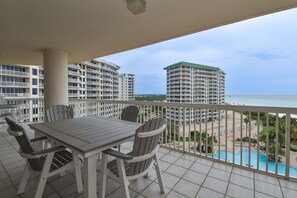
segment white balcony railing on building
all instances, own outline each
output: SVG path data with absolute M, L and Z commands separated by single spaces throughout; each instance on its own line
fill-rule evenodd
M 2 76 L 3 75 L 9 75 L 24 76 L 22 77 L 26 76 L 29 76 L 30 75 L 29 72 L 24 72 L 11 70 L 3 69 L 1 71 Z
M 172 149 L 220 162 L 247 169 L 275 176 L 293 179 L 297 179 L 297 150 L 295 146 L 297 129 L 297 108 L 260 107 L 252 106 L 228 105 L 217 105 L 201 104 L 179 103 L 132 101 L 77 99 L 69 99 L 69 105 L 73 107 L 75 117 L 88 116 L 100 116 L 118 119 L 124 107 L 130 105 L 137 105 L 140 111 L 138 118 L 138 123 L 143 123 L 148 120 L 155 117 L 164 117 L 168 126 L 161 137 L 162 146 Z M 40 112 L 38 116 L 43 116 Z M 69 94 L 70 97 L 75 94 Z
M 68 70 L 68 74 L 77 76 L 81 75 L 77 72 Z
M 77 93 L 68 93 L 68 96 L 71 97 L 78 97 L 80 95 Z
M 76 69 L 80 69 L 80 66 L 78 65 L 73 64 L 69 64 L 68 66 Z
M 76 90 L 81 88 L 78 86 L 68 86 L 68 89 Z
M 0 85 L 4 86 L 8 86 L 9 88 L 9 86 L 18 87 L 29 87 L 30 84 L 29 83 L 19 82 L 14 82 L 6 81 L 2 81 L 1 80 Z
M 0 96 L 5 97 L 3 98 L 10 97 L 21 97 L 25 98 L 30 96 L 30 94 L 28 93 L 0 93 Z
M 72 78 L 68 78 L 68 82 L 80 83 L 79 82 L 81 81 L 78 79 Z

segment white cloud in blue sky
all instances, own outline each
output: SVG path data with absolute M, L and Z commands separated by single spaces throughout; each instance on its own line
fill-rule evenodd
M 226 94 L 267 94 L 290 95 L 297 95 L 297 9 L 294 9 L 277 13 L 244 21 L 229 25 L 205 31 L 144 47 L 100 58 L 112 62 L 121 66 L 120 73 L 134 73 L 136 76 L 136 93 L 153 93 L 157 94 L 162 93 L 166 93 L 166 72 L 162 69 L 166 66 L 180 61 L 184 61 L 220 67 L 227 73 L 226 78 Z

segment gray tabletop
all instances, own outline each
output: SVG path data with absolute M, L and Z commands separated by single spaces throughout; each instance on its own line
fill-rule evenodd
M 134 137 L 135 131 L 141 124 L 137 123 L 119 120 L 115 119 L 111 119 L 99 117 L 82 117 L 73 119 L 50 122 L 47 122 L 35 124 L 28 125 L 34 130 L 41 133 L 49 138 L 54 139 L 66 146 L 76 150 L 80 153 L 86 156 L 90 155 L 90 152 L 99 152 L 106 149 L 119 144 L 130 139 Z

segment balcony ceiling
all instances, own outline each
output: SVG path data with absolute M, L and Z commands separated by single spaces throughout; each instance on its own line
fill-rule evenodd
M 297 0 L 221 0 L 217 1 L 213 0 L 147 0 L 146 12 L 135 16 L 130 12 L 127 9 L 125 0 L 29 0 L 25 1 L 15 0 L 1 0 L 0 5 L 0 63 L 21 64 L 42 64 L 42 49 L 60 49 L 69 53 L 69 63 L 77 62 L 107 55 L 155 43 L 224 25 L 259 16 L 296 7 L 297 5 Z

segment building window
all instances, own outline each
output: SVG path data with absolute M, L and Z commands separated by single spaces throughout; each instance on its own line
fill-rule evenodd
M 35 95 L 37 95 L 37 88 L 33 88 L 32 90 L 32 94 Z
M 33 78 L 32 81 L 32 85 L 37 85 L 37 79 Z
M 32 69 L 32 75 L 37 75 L 37 69 Z
M 33 114 L 38 114 L 38 108 L 33 108 Z

